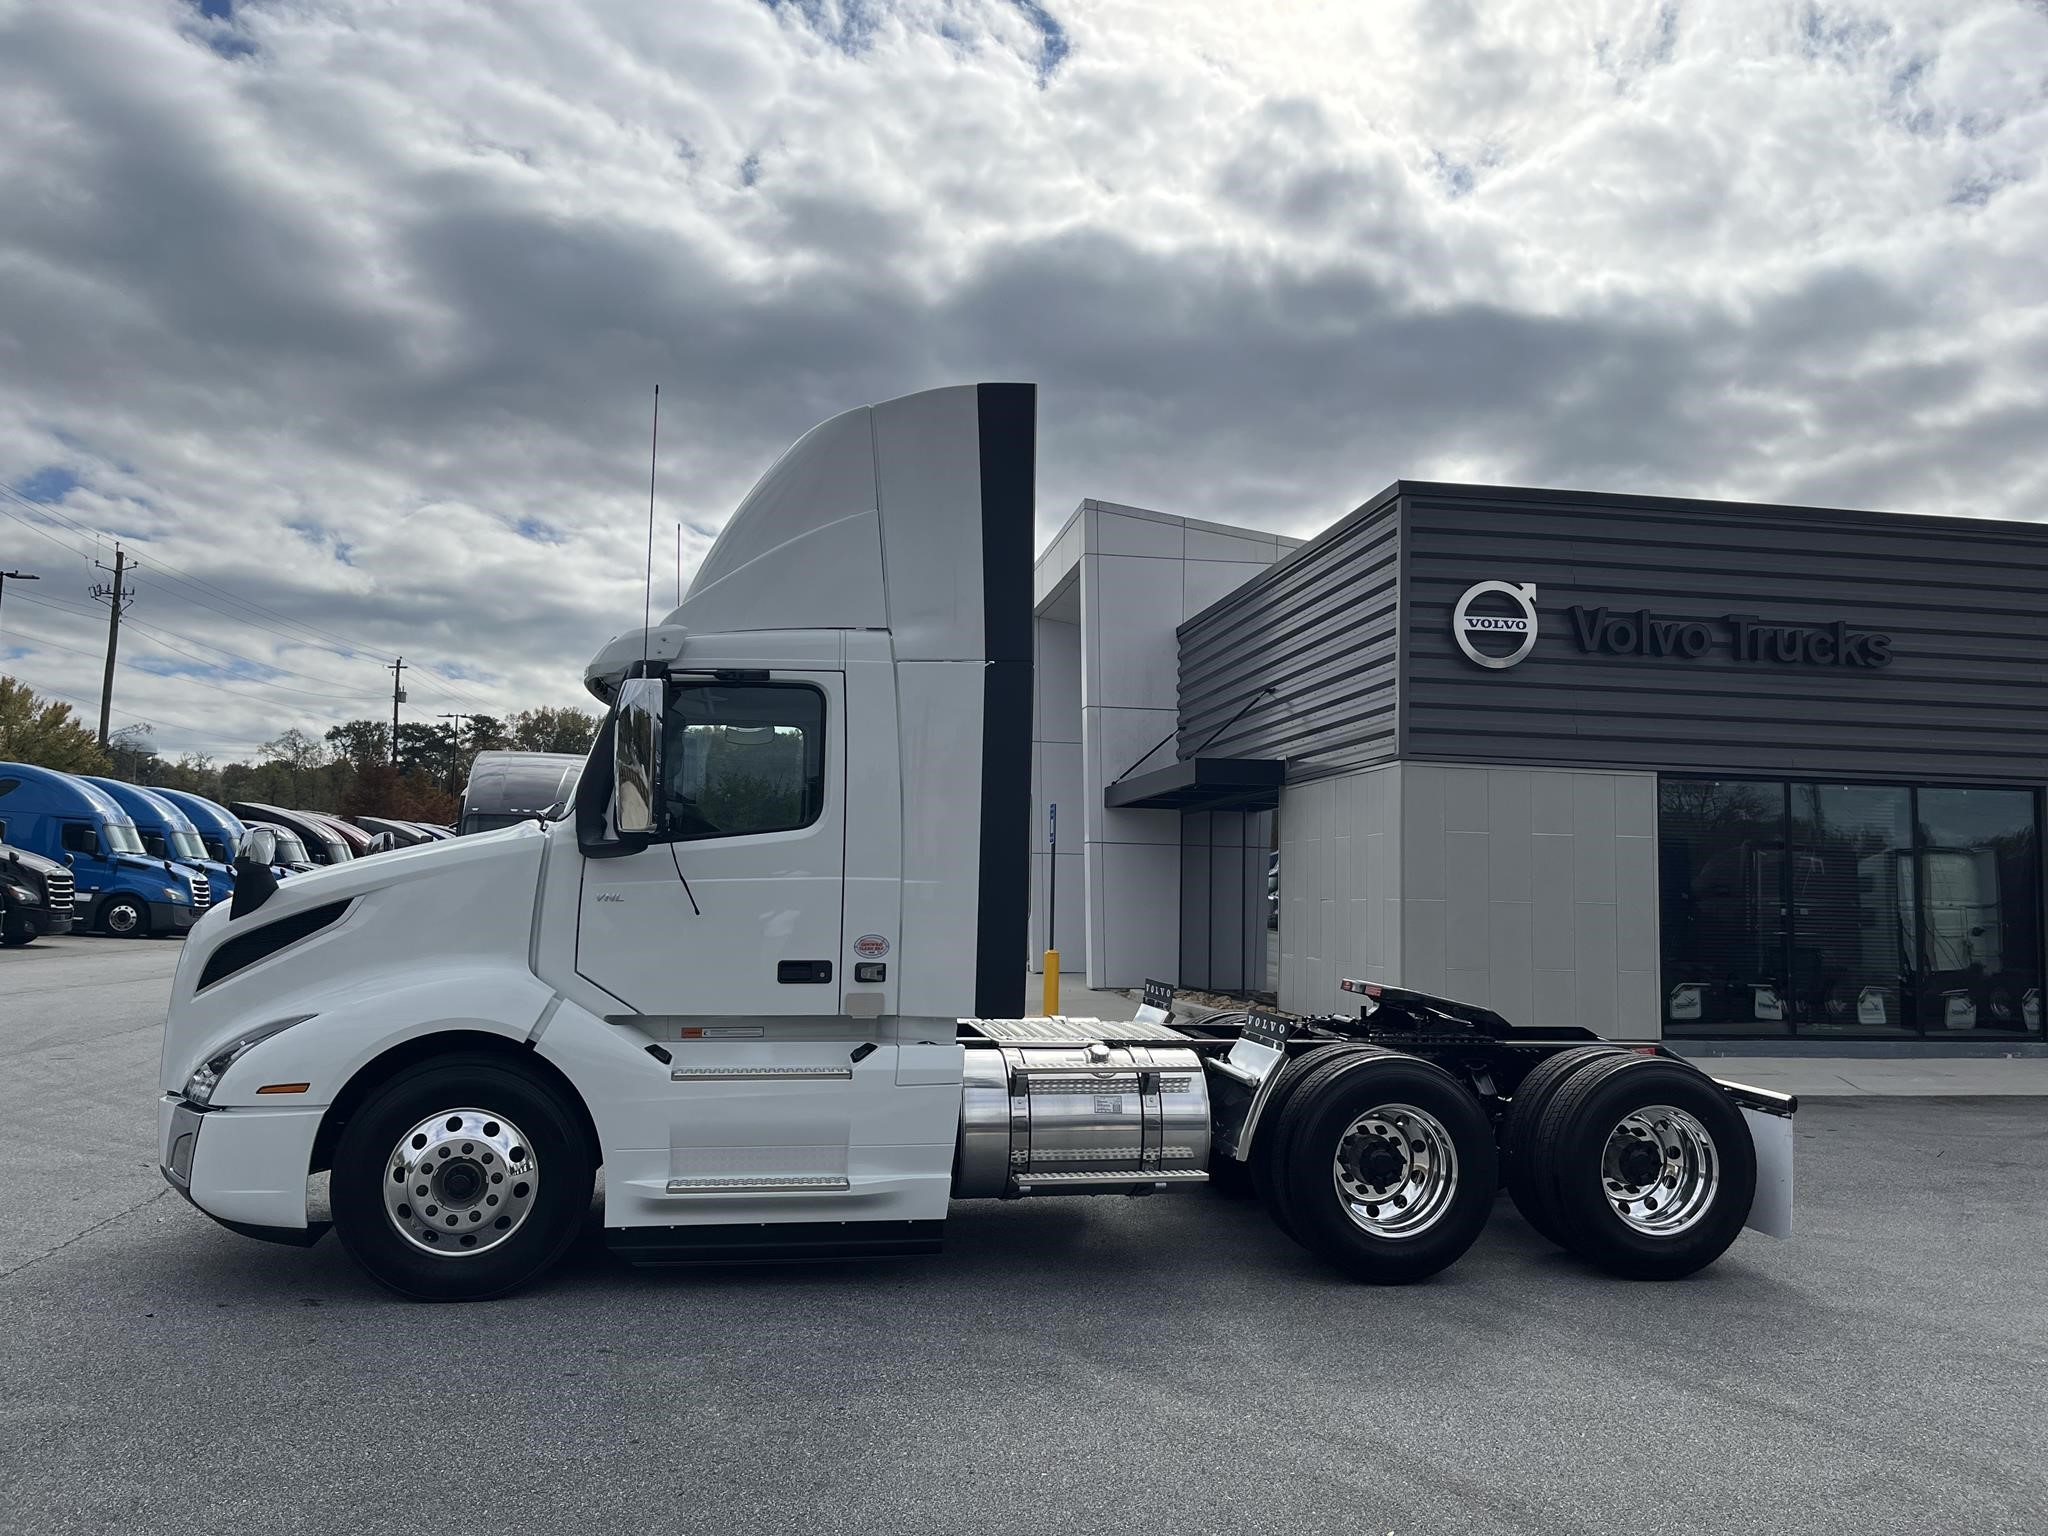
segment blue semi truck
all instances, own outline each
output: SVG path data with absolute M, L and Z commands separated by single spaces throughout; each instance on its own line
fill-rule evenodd
M 82 776 L 86 782 L 104 791 L 132 818 L 148 855 L 203 872 L 209 884 L 213 902 L 230 899 L 233 893 L 232 851 L 228 860 L 215 859 L 196 825 L 178 805 L 156 791 L 102 776 Z
M 205 871 L 149 855 L 133 818 L 110 794 L 83 778 L 34 765 L 0 762 L 0 840 L 68 866 L 75 882 L 74 929 L 131 937 L 187 931 L 209 907 L 214 893 Z

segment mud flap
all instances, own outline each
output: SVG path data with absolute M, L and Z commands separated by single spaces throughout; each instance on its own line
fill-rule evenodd
M 1792 1230 L 1794 1154 L 1793 1121 L 1789 1116 L 1766 1113 L 1744 1107 L 1741 1111 L 1750 1131 L 1755 1150 L 1757 1171 L 1754 1201 L 1745 1225 L 1773 1237 L 1789 1238 Z

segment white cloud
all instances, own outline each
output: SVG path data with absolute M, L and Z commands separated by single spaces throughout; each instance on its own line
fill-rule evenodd
M 675 519 L 693 560 L 746 485 L 794 434 L 843 406 L 960 378 L 1025 377 L 1042 384 L 1041 523 L 1048 530 L 1086 493 L 1299 532 L 1317 528 L 1398 474 L 2038 517 L 2048 480 L 2041 456 L 2048 11 L 2036 4 L 1585 3 L 1195 6 L 1164 0 L 699 0 L 656 8 L 623 0 L 211 0 L 0 0 L 0 483 L 42 496 L 142 553 L 137 621 L 115 715 L 159 721 L 164 744 L 241 751 L 284 726 L 375 712 L 393 653 L 442 671 L 415 673 L 414 711 L 572 701 L 587 653 L 638 615 L 648 388 L 664 385 L 663 514 L 656 570 L 669 574 Z M 99 634 L 74 533 L 0 518 L 0 558 L 48 573 L 6 606 L 0 666 L 85 700 L 97 696 Z M 199 677 L 173 643 L 213 642 L 258 662 Z M 214 609 L 166 573 L 163 561 L 213 584 Z

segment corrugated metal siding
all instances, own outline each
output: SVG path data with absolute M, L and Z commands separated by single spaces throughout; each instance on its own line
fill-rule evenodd
M 1391 489 L 1178 628 L 1180 658 L 1178 744 L 1179 754 L 1287 759 L 1293 782 L 1340 772 L 1393 757 L 1397 732 L 1399 536 L 1398 504 Z M 1253 706 L 1211 742 L 1210 736 L 1249 704 Z M 1252 703 L 1259 690 L 1270 683 L 1276 693 Z
M 1401 485 L 1408 576 L 1401 755 L 1414 758 L 1645 767 L 1683 771 L 2022 782 L 2048 777 L 2048 525 L 1448 486 Z M 1737 662 L 1718 648 L 1697 660 L 1581 652 L 1565 609 L 1573 604 L 1710 620 L 1751 613 L 1768 622 L 1847 625 L 1891 634 L 1894 660 L 1884 669 Z M 1454 648 L 1451 609 L 1466 587 L 1486 579 L 1537 583 L 1540 636 L 1533 654 L 1511 670 L 1483 671 Z

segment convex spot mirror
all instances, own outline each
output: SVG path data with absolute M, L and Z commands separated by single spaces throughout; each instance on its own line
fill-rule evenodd
M 614 759 L 614 826 L 620 836 L 651 835 L 657 831 L 657 793 L 661 782 L 659 757 L 662 737 L 665 686 L 660 679 L 637 678 L 623 681 L 618 695 Z
M 243 833 L 237 846 L 237 857 L 254 864 L 267 866 L 277 862 L 277 843 L 275 833 L 266 828 L 251 828 Z

